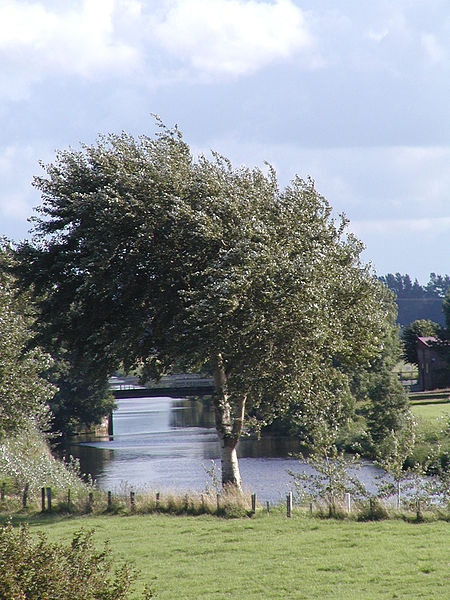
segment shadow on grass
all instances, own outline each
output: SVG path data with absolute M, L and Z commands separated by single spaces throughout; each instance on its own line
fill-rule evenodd
M 78 515 L 47 513 L 28 513 L 25 511 L 17 513 L 0 515 L 0 526 L 10 523 L 14 526 L 17 526 L 23 524 L 27 524 L 31 527 L 34 525 L 38 525 L 56 523 L 70 519 L 71 517 L 75 517 Z

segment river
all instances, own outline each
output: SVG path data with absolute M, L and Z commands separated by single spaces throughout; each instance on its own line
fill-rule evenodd
M 175 399 L 165 397 L 120 399 L 113 417 L 114 436 L 107 438 L 95 438 L 73 442 L 67 449 L 70 454 L 79 459 L 82 472 L 93 477 L 101 489 L 117 491 L 124 489 L 152 489 L 156 491 L 202 491 L 213 482 L 208 472 L 215 468 L 220 481 L 220 449 L 214 426 L 214 417 L 211 407 L 201 400 Z M 238 455 L 244 489 L 256 494 L 261 502 L 268 501 L 276 503 L 285 498 L 287 492 L 294 489 L 292 477 L 287 473 L 288 469 L 298 472 L 311 468 L 290 456 L 298 450 L 297 442 L 292 438 L 265 437 L 260 440 L 242 438 L 238 446 Z M 358 476 L 369 488 L 378 470 L 368 462 L 358 472 Z

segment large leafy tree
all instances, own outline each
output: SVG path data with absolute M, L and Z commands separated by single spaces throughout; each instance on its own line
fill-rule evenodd
M 41 304 L 38 338 L 50 339 L 78 355 L 86 354 L 99 371 L 110 372 L 120 364 L 143 367 L 144 376 L 156 377 L 176 364 L 188 369 L 211 368 L 216 390 L 214 398 L 217 432 L 222 445 L 222 483 L 241 484 L 235 449 L 248 415 L 267 423 L 294 403 L 307 407 L 308 418 L 333 409 L 331 399 L 337 389 L 345 389 L 345 372 L 351 365 L 367 363 L 381 351 L 386 314 L 380 283 L 360 260 L 361 243 L 345 232 L 346 220 L 333 221 L 328 203 L 316 190 L 313 182 L 297 179 L 280 191 L 274 171 L 243 168 L 235 170 L 221 155 L 194 160 L 179 131 L 162 128 L 156 138 L 110 135 L 99 139 L 96 145 L 60 152 L 54 163 L 46 166 L 47 176 L 34 181 L 44 200 L 35 223 L 35 240 L 18 248 L 22 280 L 31 284 Z

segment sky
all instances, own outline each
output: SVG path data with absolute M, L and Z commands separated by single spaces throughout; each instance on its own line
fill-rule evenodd
M 155 135 L 155 113 L 169 126 L 178 125 L 194 152 L 207 154 L 213 149 L 233 160 L 233 164 L 264 167 L 265 160 L 274 166 L 283 186 L 295 176 L 314 178 L 317 190 L 328 199 L 337 214 L 346 213 L 350 229 L 365 243 L 364 260 L 372 263 L 378 274 L 404 272 L 426 284 L 430 273 L 450 274 L 450 5 L 448 0 L 141 0 L 0 0 L 0 234 L 16 241 L 27 238 L 33 209 L 41 203 L 38 192 L 31 186 L 32 177 L 43 173 L 40 163 L 52 163 L 57 149 L 79 148 L 80 143 L 94 144 L 99 133 L 126 131 L 134 135 Z

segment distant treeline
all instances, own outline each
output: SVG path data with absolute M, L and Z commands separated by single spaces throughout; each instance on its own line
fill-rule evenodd
M 379 278 L 384 284 L 396 294 L 397 298 L 398 312 L 398 316 L 397 320 L 399 324 L 405 326 L 418 319 L 428 319 L 437 323 L 443 326 L 445 325 L 444 315 L 442 311 L 442 303 L 445 295 L 450 288 L 450 276 L 431 273 L 429 281 L 425 286 L 420 285 L 417 279 L 412 280 L 408 274 L 402 275 L 400 273 L 392 274 L 390 273 Z

